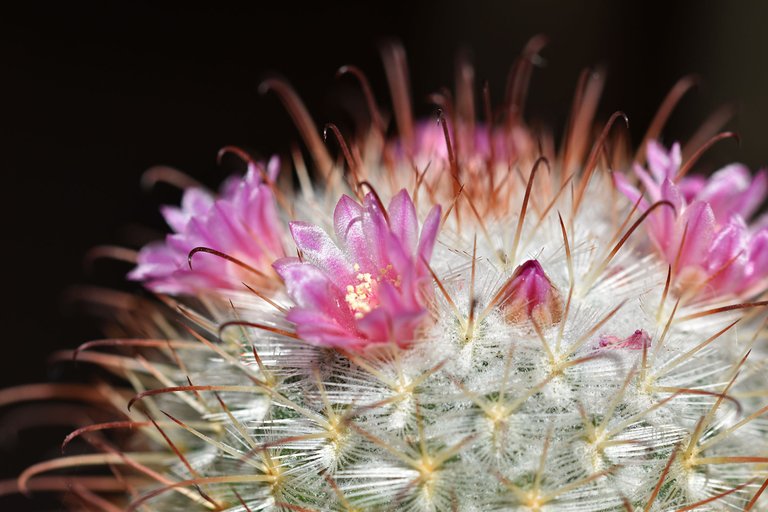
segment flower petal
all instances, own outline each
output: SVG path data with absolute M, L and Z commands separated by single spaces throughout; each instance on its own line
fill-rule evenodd
M 405 249 L 411 255 L 415 253 L 418 239 L 418 222 L 415 207 L 410 197 L 404 188 L 392 198 L 388 208 L 390 228 L 393 234 L 398 238 Z
M 679 235 L 677 239 L 685 246 L 679 249 L 680 254 L 679 263 L 681 267 L 692 265 L 700 266 L 700 263 L 705 261 L 715 232 L 715 217 L 709 204 L 697 201 L 687 208 L 681 217 L 678 226 Z M 683 241 L 683 232 L 685 232 L 685 238 Z
M 363 207 L 349 196 L 343 194 L 334 211 L 334 229 L 337 240 L 350 259 L 361 266 L 365 271 L 373 270 L 369 245 L 370 245 L 363 231 Z
M 317 311 L 307 308 L 294 308 L 286 314 L 286 319 L 296 325 L 296 333 L 302 340 L 315 345 L 348 349 L 355 349 L 365 342 L 363 337 L 353 333 L 347 328 L 339 324 L 334 318 Z
M 681 148 L 679 143 L 674 143 L 668 152 L 658 141 L 650 140 L 647 146 L 647 153 L 648 167 L 658 183 L 666 179 L 673 179 L 680 167 L 682 162 Z
M 301 307 L 312 308 L 332 316 L 336 316 L 340 310 L 339 305 L 344 303 L 344 298 L 341 291 L 322 270 L 313 265 L 299 261 L 297 258 L 282 258 L 273 263 L 273 267 L 285 283 L 287 292 L 296 304 Z
M 627 199 L 633 203 L 640 201 L 639 206 L 640 211 L 644 211 L 648 209 L 649 205 L 648 201 L 644 198 L 639 190 L 631 184 L 623 174 L 616 172 L 612 172 L 611 175 L 613 179 L 614 185 Z
M 422 226 L 419 242 L 418 251 L 418 256 L 428 262 L 431 258 L 438 232 L 440 227 L 441 215 L 441 209 L 439 205 L 432 207 Z
M 740 213 L 745 206 L 744 199 L 751 185 L 751 177 L 749 171 L 741 164 L 732 164 L 721 169 L 713 174 L 702 191 L 697 197 L 698 200 L 708 202 L 713 210 L 716 218 L 722 221 L 729 219 L 734 214 Z
M 296 244 L 305 260 L 321 269 L 331 278 L 340 283 L 347 283 L 352 281 L 354 275 L 353 266 L 345 257 L 343 253 L 330 238 L 324 230 L 318 226 L 305 222 L 295 221 L 290 223 L 290 230 Z

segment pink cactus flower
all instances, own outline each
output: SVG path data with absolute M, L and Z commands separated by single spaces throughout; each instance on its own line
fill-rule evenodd
M 505 315 L 510 321 L 519 322 L 529 318 L 539 326 L 551 325 L 559 322 L 562 317 L 562 301 L 559 293 L 546 275 L 540 263 L 534 259 L 526 261 L 517 267 L 512 276 L 507 282 L 503 300 Z
M 262 179 L 262 172 L 251 163 L 246 176 L 233 178 L 223 183 L 219 199 L 199 188 L 186 189 L 180 207 L 165 206 L 161 211 L 166 221 L 174 232 L 163 241 L 148 245 L 139 252 L 137 267 L 128 275 L 130 279 L 143 281 L 148 288 L 158 293 L 177 294 L 190 294 L 213 289 L 245 289 L 243 283 L 257 284 L 262 281 L 263 274 L 272 273 L 271 262 L 285 254 L 282 245 L 282 231 L 272 190 Z M 243 263 L 250 268 L 218 255 L 199 253 L 193 256 L 190 269 L 190 252 L 199 247 L 211 249 Z M 267 179 L 273 182 L 279 169 L 279 159 L 272 158 L 266 167 Z
M 653 140 L 647 149 L 648 171 L 637 164 L 633 170 L 645 191 L 645 196 L 621 174 L 614 173 L 614 181 L 618 189 L 633 202 L 638 201 L 640 210 L 645 211 L 653 201 L 668 200 L 676 209 L 663 208 L 652 214 L 647 221 L 649 235 L 663 257 L 673 268 L 677 285 L 695 297 L 703 299 L 731 294 L 744 295 L 758 291 L 768 270 L 768 227 L 751 230 L 746 221 L 755 213 L 768 189 L 768 175 L 762 170 L 752 179 L 747 168 L 739 164 L 732 164 L 721 169 L 708 178 L 697 176 L 676 178 L 681 165 L 681 150 L 676 142 L 669 151 Z
M 284 281 L 289 295 L 296 305 L 288 314 L 287 319 L 296 324 L 296 332 L 303 340 L 317 345 L 360 351 L 372 345 L 391 342 L 403 347 L 409 345 L 427 313 L 425 302 L 428 296 L 427 285 L 430 279 L 427 263 L 431 257 L 440 223 L 440 207 L 434 207 L 426 218 L 420 232 L 415 207 L 407 192 L 403 190 L 394 196 L 385 213 L 374 193 L 366 194 L 362 206 L 348 196 L 342 196 L 334 211 L 334 226 L 336 242 L 320 227 L 306 222 L 291 222 L 290 230 L 303 258 L 284 258 L 274 263 L 274 268 Z

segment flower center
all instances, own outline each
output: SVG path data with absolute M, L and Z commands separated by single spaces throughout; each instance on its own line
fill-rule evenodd
M 377 286 L 377 280 L 368 272 L 363 273 L 359 272 L 355 278 L 357 283 L 346 286 L 346 292 L 345 299 L 356 319 L 360 319 L 372 310 L 375 305 L 375 294 Z M 359 265 L 355 264 L 354 268 L 356 272 L 360 269 Z

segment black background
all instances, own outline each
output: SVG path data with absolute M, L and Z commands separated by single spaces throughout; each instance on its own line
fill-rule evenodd
M 1 276 L 0 386 L 67 377 L 73 371 L 46 361 L 48 353 L 99 336 L 98 324 L 65 299 L 71 286 L 86 283 L 133 288 L 120 282 L 126 265 L 100 261 L 87 273 L 82 256 L 93 245 L 134 243 L 163 228 L 156 205 L 179 198 L 166 188 L 147 193 L 138 185 L 142 171 L 155 164 L 171 165 L 214 187 L 232 168 L 216 166 L 216 151 L 231 143 L 264 155 L 287 150 L 298 134 L 274 96 L 259 96 L 258 85 L 268 72 L 277 72 L 292 81 L 318 122 L 348 122 L 344 98 L 357 93 L 351 81 L 334 79 L 334 71 L 343 64 L 356 64 L 367 72 L 381 104 L 389 101 L 377 45 L 388 36 L 401 40 L 408 53 L 417 114 L 431 114 L 425 95 L 453 81 L 453 61 L 459 48 L 471 49 L 479 81 L 488 79 L 494 99 L 500 100 L 508 67 L 528 39 L 539 32 L 551 37 L 543 54 L 547 65 L 534 73 L 527 115 L 557 128 L 563 125 L 580 68 L 592 65 L 605 65 L 609 76 L 600 111 L 603 118 L 619 108 L 629 115 L 634 141 L 638 141 L 664 95 L 678 78 L 693 71 L 703 77 L 702 86 L 684 99 L 664 134 L 667 142 L 690 135 L 709 113 L 726 102 L 736 106 L 734 126 L 742 136 L 741 148 L 726 142 L 710 153 L 700 167 L 705 171 L 729 160 L 740 160 L 755 168 L 768 163 L 768 4 L 757 2 L 642 2 L 512 1 L 495 3 L 431 1 L 410 5 L 382 2 L 315 3 L 306 5 L 289 2 L 253 2 L 246 8 L 222 5 L 195 8 L 180 4 L 132 2 L 82 4 L 30 2 L 23 10 L 1 12 L 0 171 L 3 179 L 0 242 Z M 49 453 L 60 437 L 34 430 L 18 438 L 0 429 L 0 462 L 5 476 Z M 0 499 L 0 510 L 57 509 L 47 500 Z

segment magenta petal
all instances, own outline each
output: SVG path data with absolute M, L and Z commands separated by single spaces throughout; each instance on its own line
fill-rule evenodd
M 768 192 L 768 171 L 762 170 L 756 174 L 747 190 L 743 195 L 741 201 L 742 205 L 739 212 L 743 218 L 748 219 L 752 216 L 764 201 Z
M 648 167 L 655 179 L 659 182 L 667 178 L 667 169 L 669 166 L 669 157 L 664 147 L 658 142 L 654 140 L 650 140 L 647 144 L 646 149 L 646 156 Z
M 414 341 L 418 333 L 418 329 L 422 325 L 427 313 L 425 310 L 413 311 L 396 316 L 393 321 L 394 340 L 399 346 L 403 347 L 407 346 Z
M 656 181 L 639 165 L 635 165 L 634 171 L 640 182 L 640 183 L 652 201 L 657 201 L 660 197 L 660 191 L 658 183 L 662 182 L 664 180 Z
M 651 339 L 648 333 L 644 330 L 638 329 L 631 335 L 623 339 L 613 335 L 601 335 L 599 339 L 599 348 L 641 350 L 651 345 Z
M 214 203 L 214 210 L 210 216 L 206 224 L 209 231 L 217 242 L 218 247 L 245 249 L 249 244 L 249 236 L 243 229 L 243 225 L 238 211 L 233 204 L 228 201 L 219 200 Z M 257 251 L 253 256 L 259 256 L 261 251 Z M 229 252 L 241 252 L 232 250 Z
M 422 309 L 414 297 L 409 297 L 410 293 L 402 293 L 393 285 L 389 282 L 385 282 L 380 283 L 378 293 L 378 297 L 380 308 L 386 310 L 394 317 L 405 314 L 414 309 Z
M 664 179 L 673 179 L 679 169 L 682 162 L 681 149 L 679 143 L 674 143 L 668 153 L 661 144 L 656 141 L 650 140 L 647 146 L 647 155 L 648 165 L 655 179 L 660 182 Z
M 740 213 L 745 204 L 742 196 L 748 191 L 751 181 L 749 171 L 743 166 L 739 164 L 734 164 L 725 167 L 716 172 L 708 181 L 706 186 L 697 197 L 698 200 L 709 203 L 717 219 L 726 220 L 733 214 Z
M 693 202 L 696 197 L 704 188 L 707 182 L 706 177 L 695 175 L 693 176 L 687 176 L 680 180 L 677 184 L 684 200 L 687 203 Z
M 365 334 L 367 338 L 380 342 L 393 342 L 402 347 L 407 347 L 413 342 L 416 332 L 426 313 L 425 311 L 406 312 L 396 316 L 391 315 L 382 310 L 376 310 L 359 321 L 358 324 L 360 331 Z
M 347 240 L 349 231 L 355 228 L 362 220 L 363 208 L 353 199 L 346 194 L 341 197 L 334 210 L 334 228 L 337 239 L 341 242 Z
M 295 221 L 290 223 L 290 230 L 296 244 L 305 260 L 326 272 L 328 276 L 339 282 L 351 282 L 354 275 L 353 265 L 347 260 L 342 252 L 330 238 L 324 230 L 318 226 L 304 222 Z
M 371 341 L 384 343 L 391 341 L 395 341 L 392 329 L 392 318 L 382 309 L 375 309 L 366 315 L 361 319 L 357 321 L 358 328 L 365 338 Z
M 339 201 L 334 211 L 334 228 L 337 239 L 341 246 L 346 252 L 348 257 L 364 269 L 372 269 L 370 244 L 363 231 L 363 208 L 355 200 L 348 196 L 343 195 Z
M 748 233 L 745 223 L 736 215 L 717 235 L 713 241 L 707 263 L 707 269 L 711 276 L 707 285 L 709 289 L 708 293 L 727 293 L 747 286 L 748 273 L 752 270 L 749 267 L 748 243 Z
M 681 218 L 680 226 L 681 232 L 678 239 L 682 241 L 682 230 L 685 229 L 685 235 L 684 246 L 680 252 L 680 265 L 683 267 L 689 265 L 696 265 L 700 262 L 706 261 L 706 256 L 709 250 L 711 242 L 714 236 L 715 228 L 715 218 L 711 208 L 707 203 L 697 201 L 686 209 Z
M 438 232 L 440 227 L 441 215 L 441 209 L 439 205 L 432 208 L 424 221 L 420 235 L 418 251 L 418 256 L 428 262 L 431 258 Z
M 751 271 L 754 280 L 764 279 L 768 278 L 768 228 L 765 228 L 754 234 L 750 244 L 748 256 L 751 267 Z
M 367 246 L 369 250 L 372 264 L 377 269 L 385 268 L 389 262 L 385 255 L 381 249 L 382 243 L 392 237 L 387 221 L 379 205 L 372 194 L 370 193 L 365 196 L 363 204 L 364 211 L 363 218 L 363 234 L 368 241 Z
M 191 218 L 205 216 L 214 203 L 213 197 L 207 192 L 201 189 L 191 188 L 185 191 L 182 199 L 182 203 L 181 207 L 165 206 L 161 208 L 161 213 L 169 226 L 176 232 L 183 232 Z
M 340 316 L 341 309 L 338 304 L 344 304 L 344 298 L 340 289 L 334 285 L 325 273 L 313 265 L 301 262 L 294 258 L 283 258 L 273 263 L 273 267 L 285 283 L 287 292 L 298 306 L 304 308 L 313 308 L 326 314 L 334 316 Z
M 285 257 L 277 260 L 272 263 L 272 267 L 281 278 L 285 281 L 285 276 L 290 274 L 292 272 L 292 268 L 297 265 L 301 265 L 302 261 L 296 257 Z
M 267 168 L 266 170 L 267 174 L 267 178 L 273 183 L 277 180 L 280 169 L 280 160 L 278 156 L 274 156 L 270 158 L 267 164 Z
M 250 191 L 241 208 L 244 226 L 251 227 L 247 234 L 250 241 L 249 245 L 258 248 L 258 252 L 266 255 L 267 259 L 272 260 L 284 254 L 284 251 L 280 237 L 272 235 L 274 227 L 281 224 L 275 199 L 271 190 L 264 184 Z
M 161 242 L 157 242 L 148 245 L 141 249 L 138 256 L 138 265 L 127 275 L 130 279 L 139 281 L 154 278 L 165 273 L 175 271 L 179 266 L 178 262 L 175 257 L 174 253 L 170 250 Z
M 746 255 L 747 249 L 747 228 L 743 221 L 738 217 L 734 217 L 727 225 L 720 230 L 712 243 L 708 259 L 709 269 L 712 271 L 717 271 L 740 254 Z
M 349 348 L 356 348 L 365 341 L 361 336 L 352 332 L 338 323 L 331 317 L 320 312 L 303 308 L 293 308 L 286 316 L 287 320 L 296 324 L 296 332 L 300 338 L 309 343 L 326 347 Z
M 168 226 L 175 232 L 180 232 L 185 229 L 190 217 L 186 212 L 177 207 L 171 206 L 160 206 L 160 212 Z
M 616 172 L 612 172 L 611 175 L 613 179 L 614 185 L 625 197 L 634 204 L 640 201 L 639 206 L 640 211 L 644 211 L 648 209 L 649 205 L 648 201 L 644 198 L 638 189 L 631 185 L 625 176 Z
M 391 231 L 400 241 L 409 254 L 414 254 L 418 238 L 418 224 L 415 207 L 410 197 L 404 188 L 392 198 L 388 208 Z
M 198 216 L 205 215 L 213 204 L 214 198 L 207 191 L 197 188 L 190 188 L 185 191 L 182 198 L 181 207 L 184 210 L 191 216 Z
M 676 212 L 681 212 L 685 203 L 678 186 L 669 179 L 665 179 L 662 183 L 661 188 L 661 199 L 668 201 L 672 204 Z M 667 211 L 674 216 L 674 213 L 667 208 L 666 211 Z

